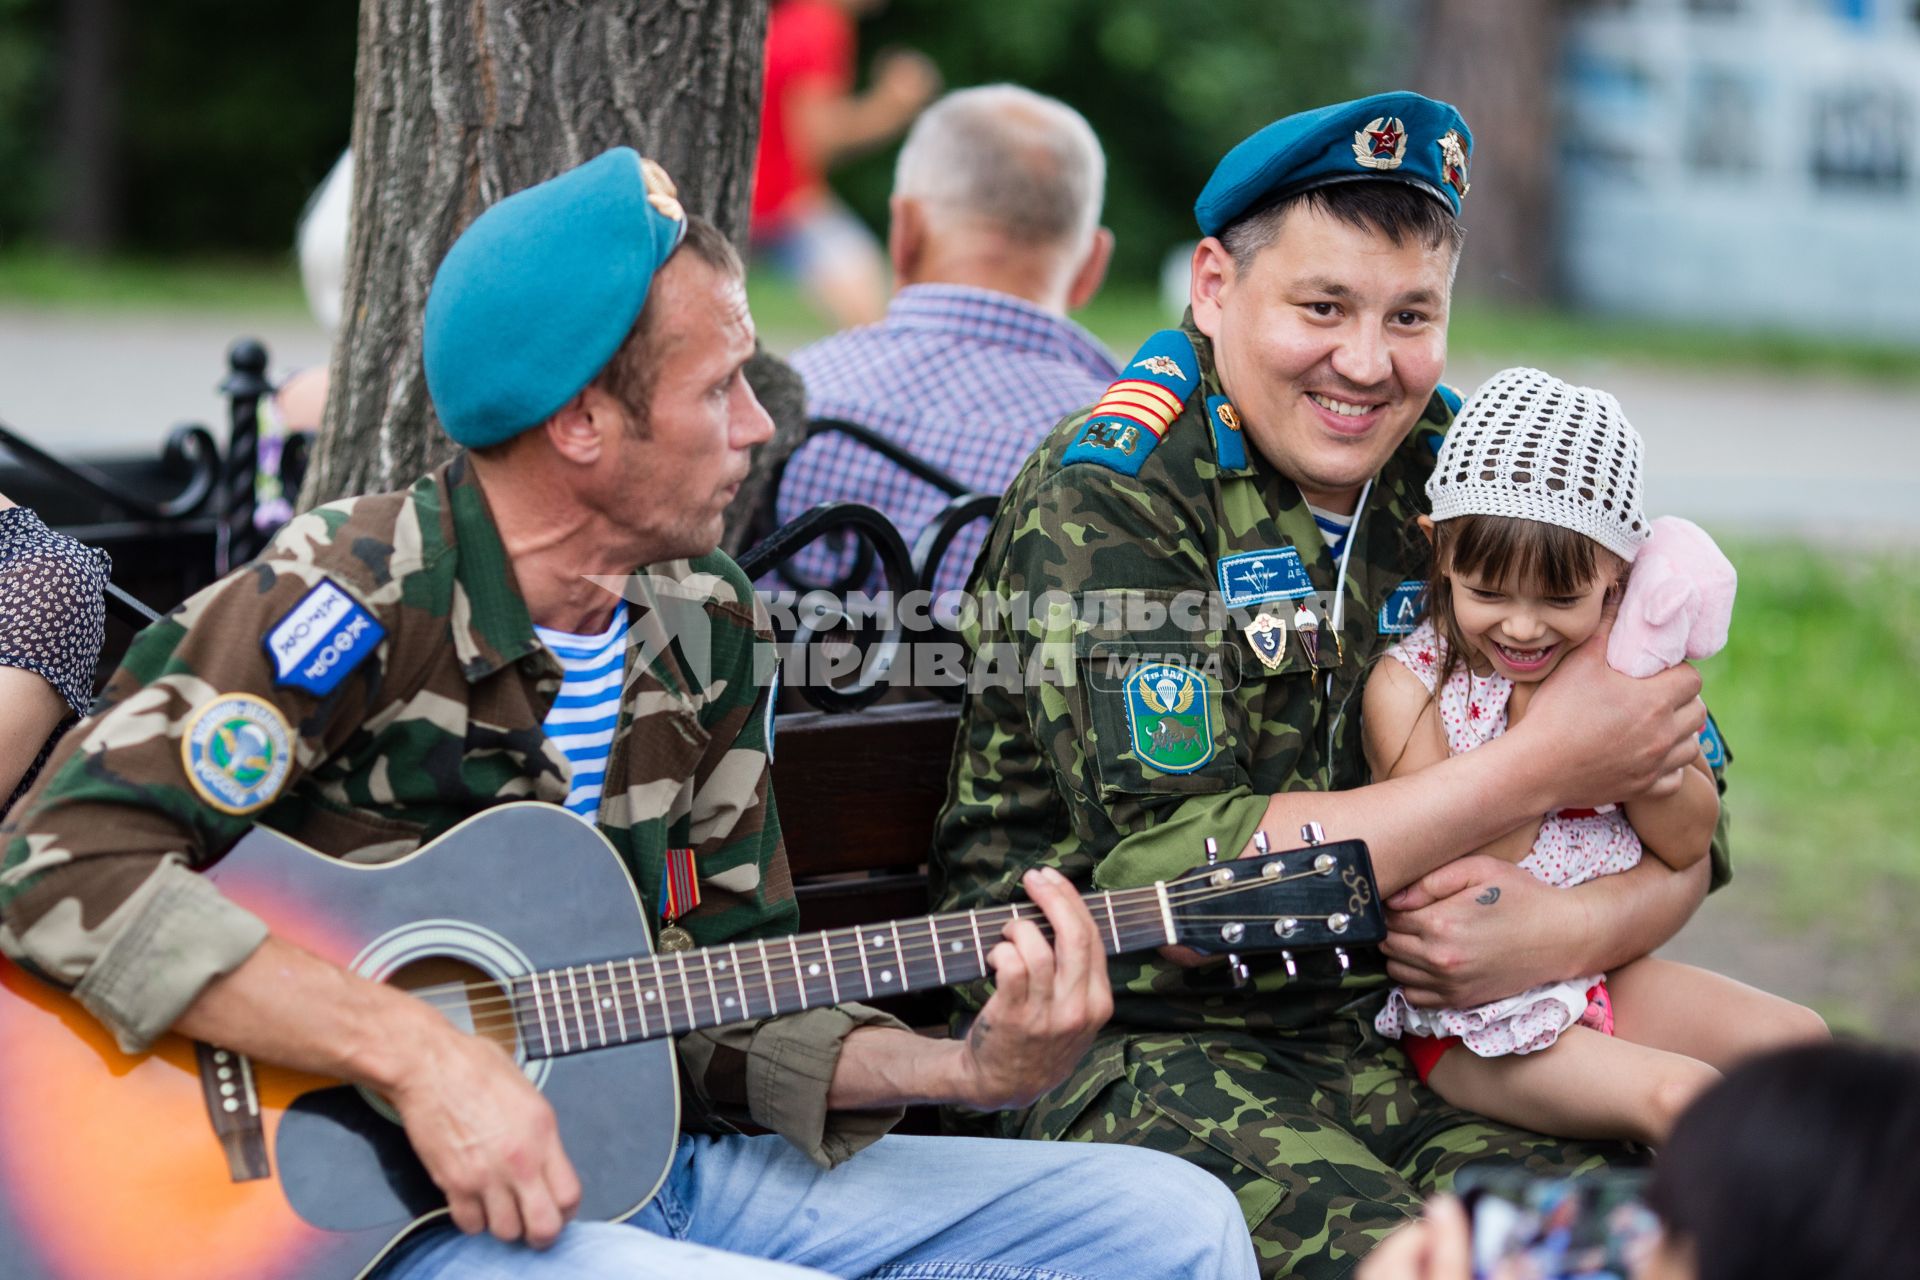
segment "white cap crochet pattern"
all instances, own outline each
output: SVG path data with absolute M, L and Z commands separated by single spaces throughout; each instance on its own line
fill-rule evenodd
M 1641 440 L 1610 393 L 1573 385 L 1533 368 L 1512 368 L 1493 375 L 1465 404 L 1447 435 L 1426 488 L 1435 522 L 1467 514 L 1516 517 L 1559 526 L 1585 535 L 1630 562 L 1649 531 L 1640 503 Z

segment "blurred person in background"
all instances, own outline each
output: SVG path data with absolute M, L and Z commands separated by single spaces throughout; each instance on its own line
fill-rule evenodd
M 824 176 L 837 160 L 896 138 L 939 90 L 939 75 L 931 61 L 917 51 L 888 51 L 875 62 L 873 86 L 864 94 L 854 94 L 855 21 L 885 0 L 778 0 L 771 12 L 766 46 L 762 117 L 751 210 L 753 248 L 800 285 L 812 304 L 840 328 L 878 320 L 886 299 L 885 263 L 873 234 L 828 189 Z
M 1789 1049 L 1750 1062 L 1732 1071 L 1683 1114 L 1658 1160 L 1646 1198 L 1662 1226 L 1658 1243 L 1634 1271 L 1635 1280 L 1750 1280 L 1773 1276 L 1807 1280 L 1920 1275 L 1920 1236 L 1907 1218 L 1920 1198 L 1920 1056 L 1890 1047 L 1842 1042 Z M 1359 1280 L 1471 1280 L 1471 1228 L 1459 1201 L 1444 1196 L 1430 1203 L 1425 1218 L 1386 1239 L 1359 1267 Z
M 85 712 L 92 695 L 98 660 L 104 640 L 104 590 L 111 565 L 106 553 L 49 529 L 34 511 L 0 495 L 0 796 L 5 797 L 2 816 L 32 783 L 68 724 Z
M 1113 234 L 1099 225 L 1105 178 L 1105 156 L 1089 124 L 1068 105 L 1017 86 L 1002 84 L 965 89 L 945 96 L 916 121 L 900 154 L 890 209 L 889 251 L 898 289 L 881 323 L 837 335 L 796 351 L 790 362 L 806 383 L 808 417 L 845 420 L 874 430 L 979 493 L 1001 493 L 1050 426 L 1071 410 L 1095 400 L 1118 372 L 1110 352 L 1065 314 L 1089 301 L 1104 281 L 1113 246 Z M 855 499 L 887 514 L 909 544 L 949 500 L 947 495 L 845 436 L 828 435 L 803 447 L 789 463 L 775 499 L 782 524 L 821 502 Z M 800 552 L 794 568 L 810 582 L 833 580 L 846 571 L 854 550 L 845 540 L 817 542 Z M 961 589 L 984 535 L 983 523 L 962 532 L 942 560 L 936 590 Z

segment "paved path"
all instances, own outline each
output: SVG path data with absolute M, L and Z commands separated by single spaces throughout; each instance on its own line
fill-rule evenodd
M 1647 504 L 1650 511 L 1684 513 L 1718 532 L 1773 533 L 1852 543 L 1920 544 L 1920 387 L 1816 379 L 1710 376 L 1597 363 L 1554 369 L 1554 373 L 1614 391 L 1649 445 Z M 50 447 L 81 454 L 154 447 L 173 423 L 198 420 L 223 429 L 225 408 L 214 388 L 225 374 L 225 349 L 234 337 L 247 333 L 267 343 L 275 374 L 325 361 L 329 351 L 322 333 L 302 314 L 282 314 L 269 318 L 196 312 L 179 318 L 132 312 L 95 313 L 0 306 L 0 421 Z M 1450 381 L 1472 387 L 1496 366 L 1469 359 L 1449 370 Z

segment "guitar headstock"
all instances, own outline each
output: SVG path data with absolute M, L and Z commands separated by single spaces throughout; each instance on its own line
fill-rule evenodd
M 1207 954 L 1375 945 L 1384 939 L 1386 929 L 1366 843 L 1360 840 L 1344 840 L 1203 865 L 1166 884 L 1178 942 Z

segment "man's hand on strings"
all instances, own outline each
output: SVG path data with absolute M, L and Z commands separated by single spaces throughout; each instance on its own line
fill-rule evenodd
M 1022 884 L 1053 930 L 1052 945 L 1032 920 L 1011 920 L 986 958 L 995 982 L 995 992 L 976 1017 L 966 1039 L 962 1066 L 967 1105 L 986 1110 L 1026 1105 L 1064 1078 L 1083 1056 L 1114 1009 L 1103 948 L 1093 919 L 1071 882 L 1050 867 L 1027 872 Z

